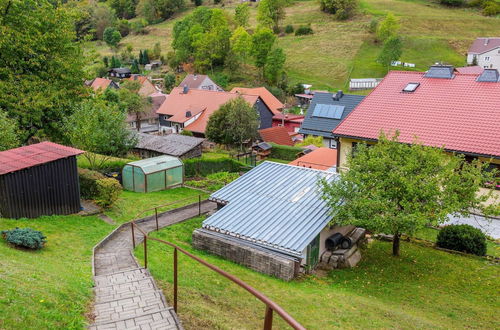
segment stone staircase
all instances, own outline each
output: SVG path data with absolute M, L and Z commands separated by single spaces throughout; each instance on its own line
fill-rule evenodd
M 134 268 L 104 275 L 99 275 L 94 277 L 95 287 L 94 323 L 88 328 L 92 330 L 117 329 L 135 329 L 139 330 L 154 329 L 183 329 L 173 309 L 169 307 L 162 292 L 156 285 L 154 280 L 148 270 L 143 268 Z

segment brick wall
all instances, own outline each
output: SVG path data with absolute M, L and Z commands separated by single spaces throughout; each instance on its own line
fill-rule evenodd
M 292 280 L 297 274 L 296 267 L 296 261 L 272 252 L 252 247 L 245 242 L 239 243 L 235 241 L 223 238 L 217 235 L 213 235 L 205 230 L 201 229 L 197 229 L 193 232 L 192 239 L 192 244 L 194 248 L 206 251 L 243 265 L 256 271 L 282 279 L 288 281 Z

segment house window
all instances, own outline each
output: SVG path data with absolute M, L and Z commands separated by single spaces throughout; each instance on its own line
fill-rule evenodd
M 490 57 L 489 56 L 485 56 L 484 59 L 486 61 L 490 61 Z
M 333 139 L 330 139 L 329 142 L 329 148 L 333 149 L 337 149 L 337 140 Z
M 401 91 L 405 92 L 409 92 L 409 93 L 413 92 L 419 87 L 420 83 L 408 83 L 404 89 Z

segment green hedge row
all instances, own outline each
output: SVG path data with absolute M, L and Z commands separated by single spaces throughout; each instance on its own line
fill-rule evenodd
M 269 157 L 274 158 L 291 161 L 295 160 L 297 158 L 297 154 L 303 151 L 304 148 L 300 147 L 297 147 L 281 145 L 271 143 L 272 147 L 271 152 Z
M 93 199 L 97 197 L 99 193 L 97 182 L 99 180 L 107 178 L 102 174 L 98 172 L 87 169 L 82 168 L 78 168 L 80 187 L 81 196 L 85 199 Z
M 118 181 L 112 178 L 108 178 L 99 172 L 81 168 L 78 168 L 81 196 L 85 199 L 95 200 L 96 204 L 102 207 L 107 208 L 113 205 L 119 197 L 122 187 Z
M 229 158 L 217 158 L 211 159 L 193 158 L 191 159 L 182 160 L 184 163 L 185 177 L 206 177 L 207 175 L 219 172 L 237 172 L 244 171 L 248 169 L 244 164 L 236 160 Z

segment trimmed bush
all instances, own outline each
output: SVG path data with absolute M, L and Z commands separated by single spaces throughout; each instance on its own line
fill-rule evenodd
M 297 36 L 313 34 L 313 31 L 311 27 L 309 26 L 301 26 L 295 31 L 295 35 Z
M 46 237 L 39 231 L 29 228 L 14 228 L 16 229 L 3 231 L 1 233 L 3 238 L 9 243 L 18 247 L 33 249 L 42 249 L 46 241 Z
M 287 25 L 285 28 L 284 32 L 287 34 L 290 34 L 294 32 L 294 27 L 291 25 Z
M 104 175 L 96 171 L 88 170 L 89 169 L 78 168 L 80 187 L 81 196 L 85 199 L 96 199 L 99 195 L 99 189 L 97 181 L 99 180 L 106 179 Z
M 288 146 L 271 143 L 272 147 L 270 155 L 270 158 L 276 158 L 278 159 L 291 161 L 296 159 L 297 158 L 297 154 L 303 151 L 303 148 L 299 147 Z
M 482 256 L 486 254 L 487 247 L 485 234 L 478 229 L 466 224 L 460 225 L 449 225 L 440 230 L 438 234 L 436 243 L 438 247 L 444 248 L 457 251 L 469 253 Z
M 187 159 L 183 161 L 184 163 L 185 177 L 193 177 L 198 176 L 205 177 L 211 174 L 219 172 L 239 172 L 245 170 L 246 166 L 242 163 L 230 158 L 219 158 L 211 159 L 195 158 Z
M 103 208 L 107 208 L 111 206 L 116 202 L 119 197 L 122 190 L 122 187 L 118 181 L 112 178 L 104 178 L 96 181 L 97 190 L 98 194 L 95 200 L 96 204 Z

